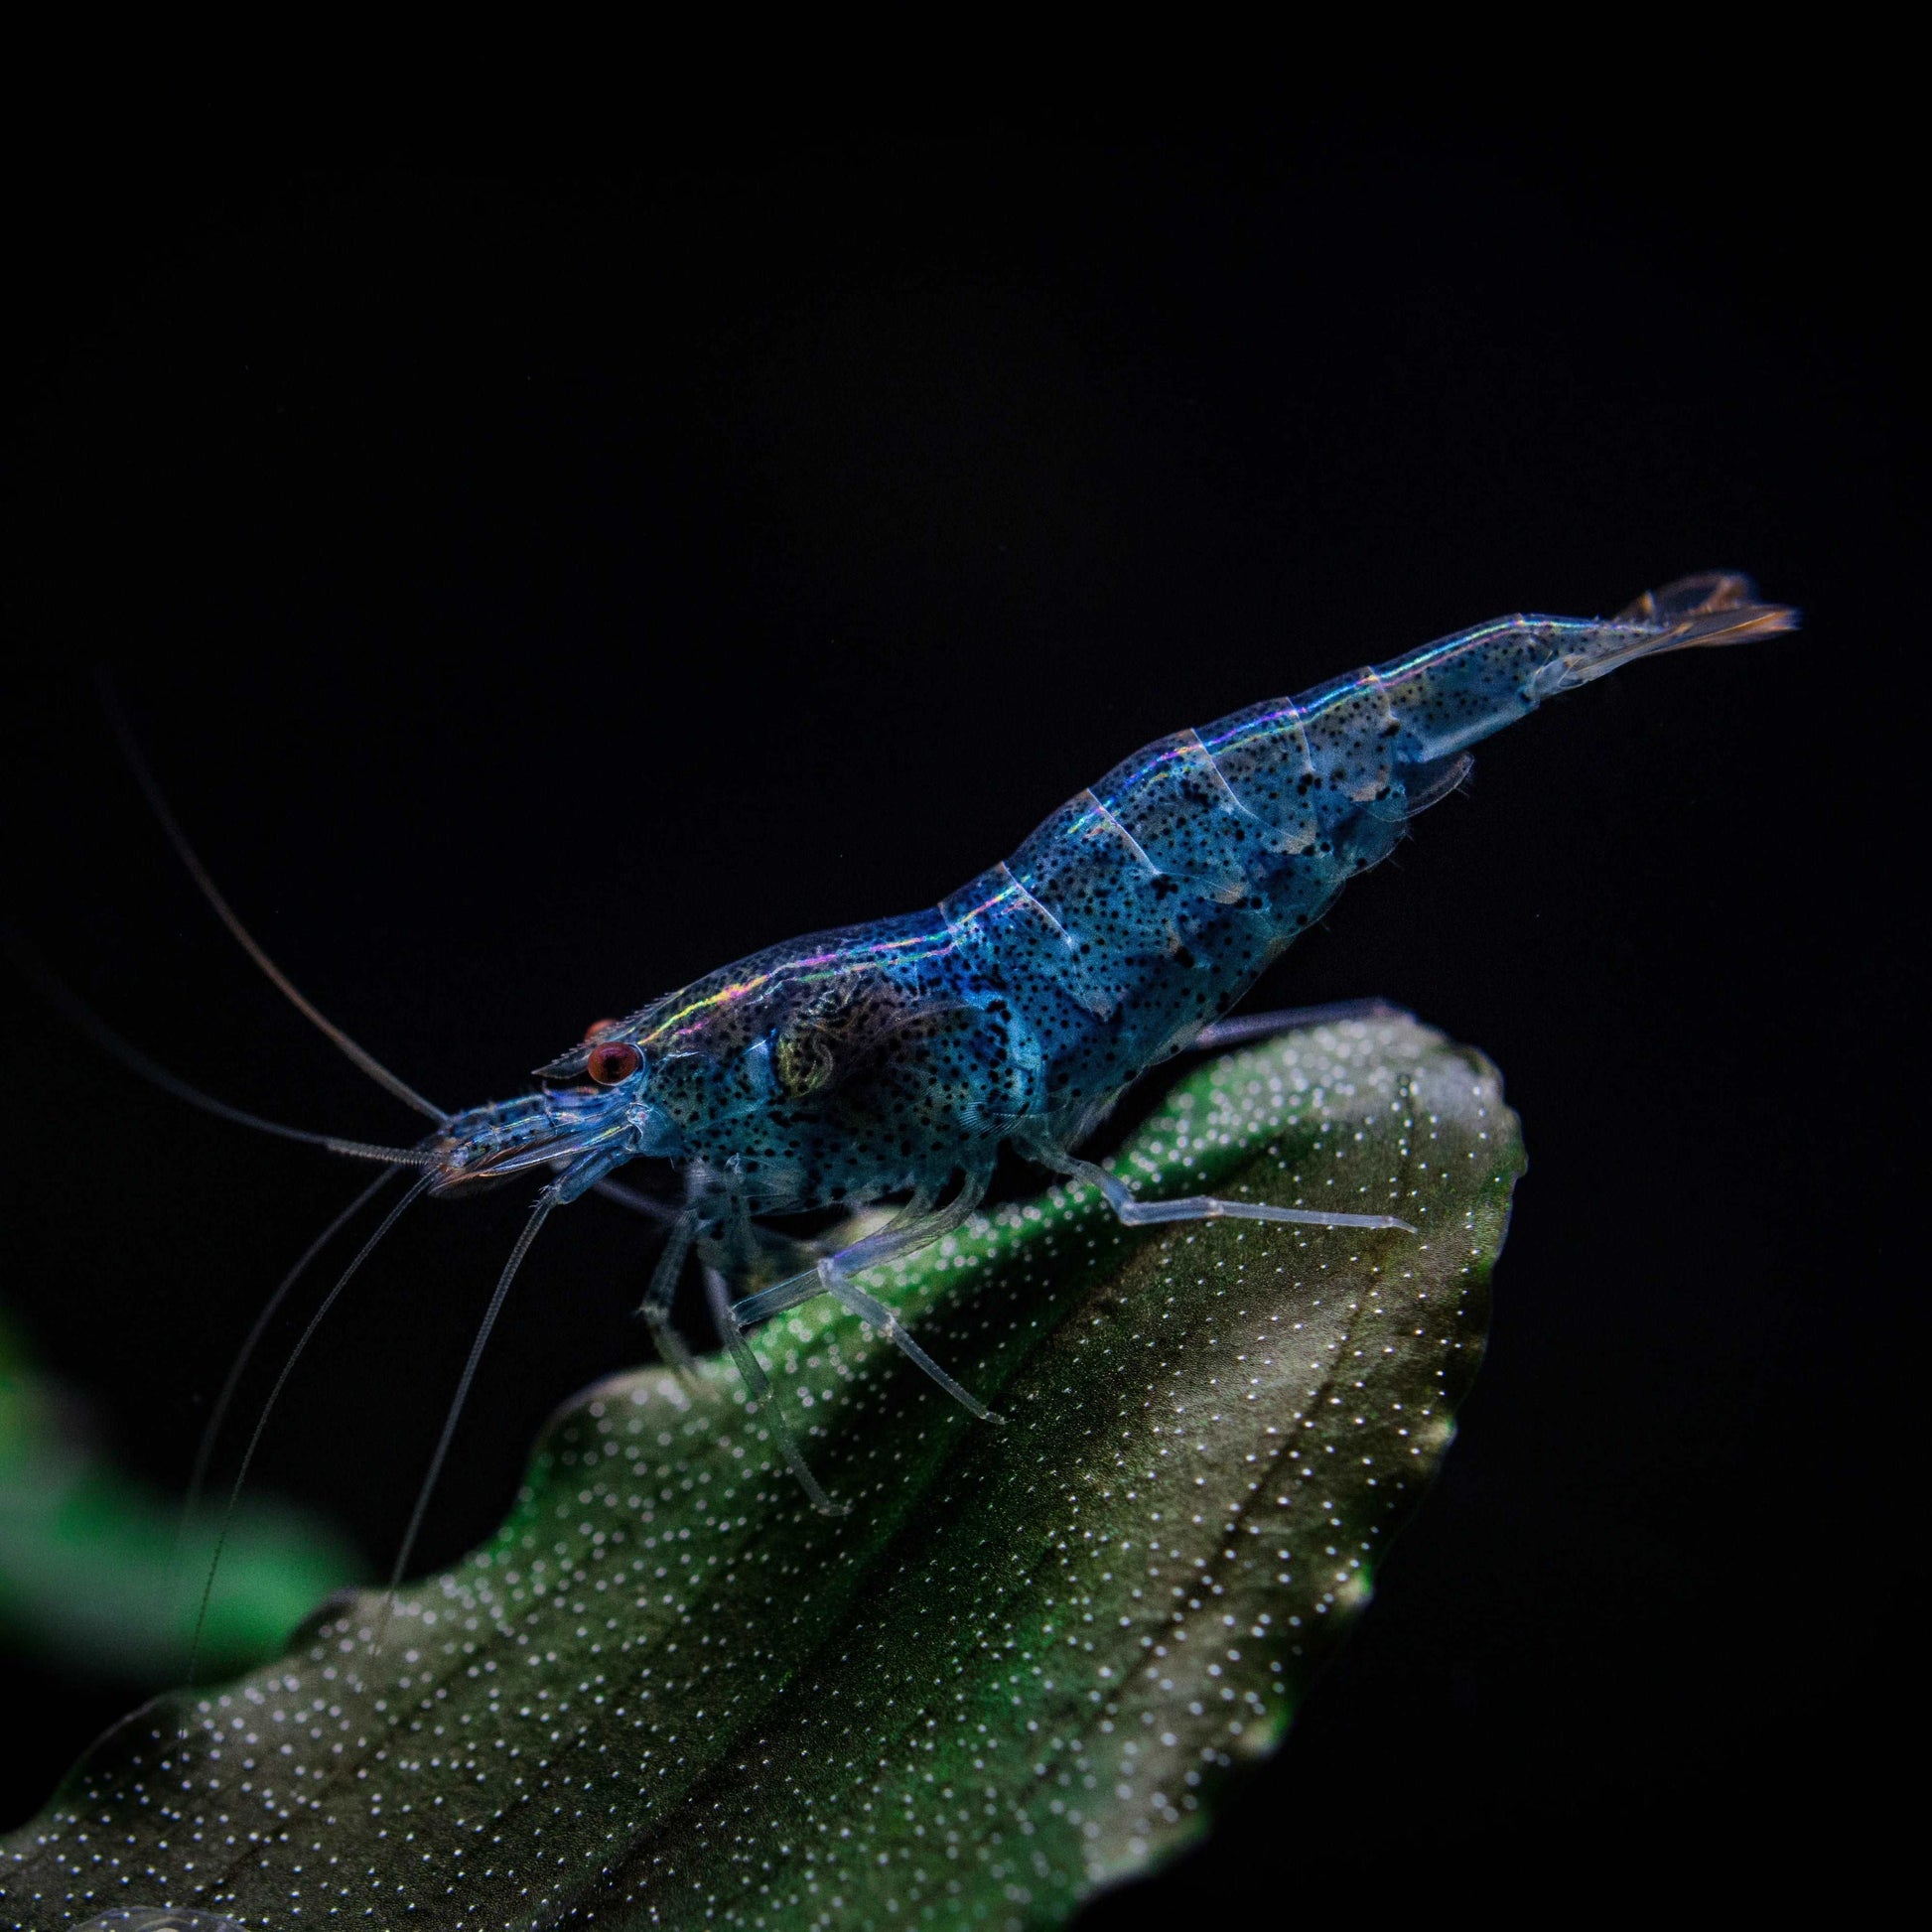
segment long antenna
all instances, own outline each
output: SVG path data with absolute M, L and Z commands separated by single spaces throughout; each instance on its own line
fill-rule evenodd
M 502 1269 L 478 1329 L 394 1564 L 389 1585 L 388 1607 L 392 1606 L 419 1533 L 432 1492 L 436 1486 L 483 1356 L 513 1280 L 541 1228 L 560 1198 L 557 1182 L 543 1188 L 520 1235 Z
M 400 1217 L 429 1187 L 433 1176 L 425 1174 L 415 1181 L 363 1244 L 312 1315 L 281 1370 L 257 1418 L 225 1503 L 194 1626 L 185 1681 L 192 1682 L 194 1664 L 204 1634 L 219 1564 L 227 1542 L 236 1506 L 273 1410 L 297 1363 L 345 1287 Z
M 231 1365 L 205 1427 L 191 1477 L 184 1514 L 190 1521 L 198 1513 L 203 1490 L 218 1435 L 248 1364 L 279 1310 L 302 1275 L 337 1234 L 391 1180 L 393 1174 L 383 1173 L 360 1192 L 312 1242 L 288 1271 L 259 1313 Z
M 441 1124 L 452 1117 L 403 1082 L 316 1008 L 272 961 L 225 900 L 178 824 L 135 740 L 104 666 L 94 672 L 96 691 L 128 766 L 179 859 L 216 914 L 240 946 L 284 996 L 354 1064 L 396 1098 L 419 1113 Z
M 207 1094 L 171 1072 L 122 1037 L 52 973 L 32 947 L 9 926 L 0 921 L 0 949 L 50 1004 L 107 1054 L 170 1095 L 214 1116 L 269 1135 L 319 1147 L 349 1158 L 378 1161 L 393 1166 L 430 1166 L 435 1157 L 421 1150 L 394 1148 L 291 1127 L 248 1112 Z

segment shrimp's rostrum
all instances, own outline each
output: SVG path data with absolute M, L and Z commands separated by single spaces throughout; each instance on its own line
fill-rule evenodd
M 423 1144 L 432 1190 L 447 1193 L 526 1168 L 551 1171 L 541 1208 L 575 1198 L 631 1160 L 670 1161 L 684 1175 L 683 1205 L 644 1309 L 666 1349 L 681 1359 L 666 1313 L 680 1268 L 695 1248 L 741 1368 L 759 1377 L 742 1333 L 753 1321 L 827 1292 L 885 1331 L 981 1414 L 854 1278 L 866 1268 L 923 1245 L 958 1224 L 982 1198 L 1001 1148 L 1099 1187 L 1124 1221 L 1172 1220 L 1222 1215 L 1367 1227 L 1400 1226 L 1387 1216 L 1323 1214 L 1208 1199 L 1149 1202 L 1073 1152 L 1131 1082 L 1152 1065 L 1203 1039 L 1267 965 L 1324 911 L 1346 881 L 1388 855 L 1410 818 L 1458 784 L 1473 744 L 1561 694 L 1642 655 L 1744 640 L 1793 628 L 1795 613 L 1759 603 L 1747 578 L 1714 573 L 1647 595 L 1610 621 L 1512 616 L 1392 660 L 1146 747 L 1046 818 L 1019 850 L 927 910 L 778 944 L 653 1002 L 541 1068 L 538 1092 L 458 1115 Z M 905 1202 L 891 1223 L 845 1249 L 820 1253 L 758 1228 L 758 1217 L 897 1197 Z

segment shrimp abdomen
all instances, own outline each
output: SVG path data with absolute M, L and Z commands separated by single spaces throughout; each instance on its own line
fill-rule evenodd
M 1468 748 L 1561 693 L 1646 654 L 1765 636 L 1795 627 L 1796 613 L 1757 602 L 1748 578 L 1716 572 L 1648 594 L 1609 621 L 1518 616 L 1495 621 L 1312 689 L 1149 745 L 1043 822 L 1016 855 L 941 906 L 948 928 L 1019 995 L 1064 1082 L 1081 1089 L 1127 1077 L 1226 1010 L 1274 955 L 1316 918 L 1347 880 L 1388 855 L 1408 818 L 1451 789 L 1468 765 Z

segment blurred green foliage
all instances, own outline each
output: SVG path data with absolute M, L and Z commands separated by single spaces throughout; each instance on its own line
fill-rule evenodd
M 158 1688 L 183 1676 L 218 1529 L 218 1510 L 207 1510 L 185 1523 L 182 1504 L 129 1477 L 101 1454 L 79 1400 L 37 1374 L 19 1337 L 0 1319 L 0 1645 L 57 1660 L 71 1670 Z M 264 1500 L 243 1500 L 231 1523 L 197 1653 L 198 1676 L 225 1676 L 275 1654 L 305 1615 L 356 1576 L 358 1567 L 346 1542 L 308 1513 Z

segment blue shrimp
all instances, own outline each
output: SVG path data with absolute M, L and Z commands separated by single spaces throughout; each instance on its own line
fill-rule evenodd
M 1374 1229 L 1404 1226 L 1390 1215 L 1317 1212 L 1206 1197 L 1150 1201 L 1075 1151 L 1140 1074 L 1179 1051 L 1239 1037 L 1246 1023 L 1218 1023 L 1267 966 L 1325 911 L 1347 881 L 1389 855 L 1409 820 L 1463 780 L 1473 745 L 1554 697 L 1650 653 L 1749 640 L 1794 628 L 1794 611 L 1758 603 L 1749 579 L 1711 573 L 1648 594 L 1607 621 L 1519 615 L 1479 625 L 1393 660 L 1149 745 L 1049 816 L 1014 855 L 925 911 L 808 936 L 758 953 L 609 1024 L 538 1071 L 538 1091 L 450 1117 L 414 1153 L 424 1189 L 444 1195 L 531 1169 L 551 1170 L 472 1349 L 471 1370 L 516 1268 L 546 1216 L 635 1160 L 667 1162 L 682 1171 L 683 1198 L 641 1309 L 666 1359 L 690 1365 L 668 1315 L 680 1275 L 695 1248 L 721 1332 L 755 1397 L 769 1391 L 745 1332 L 765 1317 L 826 1293 L 890 1339 L 978 1418 L 991 1412 L 935 1363 L 858 1276 L 955 1229 L 983 1199 L 1001 1149 L 1098 1189 L 1123 1224 L 1223 1217 Z M 759 1229 L 759 1218 L 890 1199 L 903 1202 L 884 1227 L 823 1253 Z M 815 1505 L 831 1506 L 782 1428 L 774 1432 Z M 774 1250 L 800 1265 L 768 1286 Z
M 1513 616 L 1144 748 L 1048 817 L 1014 855 L 925 911 L 808 936 L 756 954 L 590 1032 L 521 1097 L 450 1115 L 400 1080 L 310 1004 L 262 951 L 201 866 L 104 691 L 127 757 L 163 827 L 217 915 L 277 987 L 367 1075 L 437 1125 L 413 1148 L 389 1148 L 270 1123 L 206 1095 L 150 1060 L 79 1004 L 3 928 L 6 951 L 105 1050 L 180 1097 L 238 1123 L 416 1174 L 309 1319 L 254 1426 L 235 1494 L 280 1392 L 321 1321 L 397 1219 L 426 1192 L 450 1196 L 539 1169 L 550 1174 L 501 1272 L 474 1340 L 394 1568 L 399 1581 L 504 1297 L 553 1209 L 596 1190 L 670 1224 L 640 1309 L 666 1361 L 688 1377 L 693 1359 L 669 1320 L 676 1287 L 695 1252 L 719 1331 L 754 1398 L 768 1404 L 771 1390 L 746 1335 L 761 1319 L 827 1293 L 894 1343 L 977 1418 L 998 1419 L 931 1358 L 858 1276 L 944 1236 L 981 1203 L 1002 1149 L 1096 1189 L 1126 1226 L 1227 1217 L 1368 1230 L 1404 1228 L 1395 1216 L 1297 1209 L 1204 1196 L 1143 1202 L 1123 1179 L 1074 1152 L 1137 1078 L 1170 1056 L 1271 1032 L 1294 1016 L 1223 1017 L 1274 959 L 1324 912 L 1348 880 L 1388 856 L 1411 818 L 1457 787 L 1471 766 L 1470 747 L 1543 703 L 1645 655 L 1768 636 L 1796 628 L 1795 611 L 1758 602 L 1750 579 L 1713 572 L 1646 594 L 1609 621 Z M 764 1218 L 821 1209 L 855 1210 L 897 1196 L 892 1218 L 850 1243 L 797 1241 L 760 1224 Z M 246 1362 L 299 1274 L 383 1186 L 379 1178 L 313 1243 L 265 1308 L 213 1407 L 195 1486 Z M 682 1174 L 682 1204 L 672 1209 L 610 1177 L 632 1161 L 665 1162 Z M 834 1509 L 772 1405 L 773 1437 L 815 1507 Z

